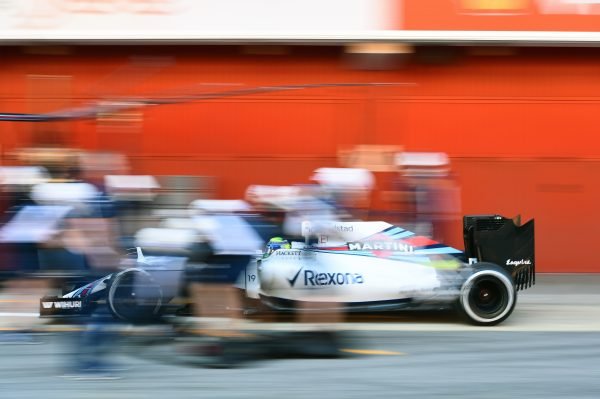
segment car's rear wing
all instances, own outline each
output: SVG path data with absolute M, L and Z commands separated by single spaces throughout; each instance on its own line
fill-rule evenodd
M 497 215 L 468 215 L 463 218 L 463 226 L 465 249 L 465 254 L 469 261 L 486 262 L 491 262 L 503 267 L 512 275 L 517 290 L 521 290 L 532 286 L 535 282 L 535 256 L 534 223 L 533 219 L 522 225 L 520 221 L 520 216 L 512 219 Z

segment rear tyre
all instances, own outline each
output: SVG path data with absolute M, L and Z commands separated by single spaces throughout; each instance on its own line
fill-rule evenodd
M 500 323 L 509 317 L 515 307 L 517 298 L 516 290 L 511 275 L 504 269 L 494 264 L 488 263 L 479 263 L 473 267 L 475 272 L 466 280 L 461 289 L 458 304 L 459 311 L 470 323 L 483 326 L 492 326 Z
M 144 323 L 156 321 L 160 318 L 160 314 L 162 303 L 162 291 L 160 286 L 152 277 L 148 272 L 142 269 L 132 268 L 123 271 L 117 274 L 111 282 L 108 294 L 108 304 L 112 313 L 119 319 L 134 323 Z

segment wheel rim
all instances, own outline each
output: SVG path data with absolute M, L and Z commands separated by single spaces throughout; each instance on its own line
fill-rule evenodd
M 109 297 L 110 306 L 116 316 L 122 319 L 130 321 L 142 321 L 155 317 L 161 307 L 162 301 L 162 292 L 159 286 L 146 271 L 131 269 L 121 273 L 111 287 Z
M 515 294 L 512 283 L 506 275 L 494 270 L 482 270 L 470 276 L 463 286 L 461 293 L 460 301 L 465 312 L 471 319 L 480 324 L 491 324 L 497 322 L 510 314 L 515 302 Z
M 509 294 L 507 289 L 503 283 L 494 278 L 481 277 L 474 282 L 469 293 L 469 306 L 475 314 L 486 319 L 492 319 L 502 313 L 507 306 L 509 301 Z

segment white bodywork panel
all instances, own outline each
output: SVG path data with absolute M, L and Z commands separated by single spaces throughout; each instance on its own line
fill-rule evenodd
M 391 224 L 380 221 L 358 222 L 343 222 L 327 220 L 302 222 L 301 235 L 305 237 L 311 237 L 316 238 L 317 242 L 314 247 L 340 245 L 352 241 L 356 241 L 378 233 L 392 226 Z
M 450 262 L 456 270 L 461 264 L 456 258 L 447 255 L 461 252 L 449 247 L 435 247 L 431 249 L 406 244 L 402 238 L 415 236 L 410 232 L 385 222 L 344 222 L 324 220 L 318 221 L 302 222 L 302 234 L 311 244 L 293 242 L 290 249 L 279 249 L 262 258 L 258 257 L 246 267 L 246 272 L 239 280 L 236 286 L 246 290 L 247 297 L 257 299 L 262 297 L 290 301 L 323 302 L 341 303 L 360 306 L 375 302 L 383 303 L 408 299 L 429 300 L 450 294 L 453 286 L 448 284 L 448 273 L 439 273 L 439 262 Z
M 266 259 L 262 260 L 257 268 L 257 275 L 259 283 L 258 293 L 266 296 L 297 301 L 332 302 L 342 302 L 347 303 L 397 300 L 426 294 L 441 286 L 435 269 L 429 265 L 401 261 L 344 254 L 317 252 L 310 250 L 291 250 L 281 249 L 276 251 Z M 254 291 L 256 286 L 249 293 Z

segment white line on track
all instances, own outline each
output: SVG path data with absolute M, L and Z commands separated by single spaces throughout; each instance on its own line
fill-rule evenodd
M 0 317 L 35 317 L 35 318 L 39 317 L 39 313 L 0 313 Z

